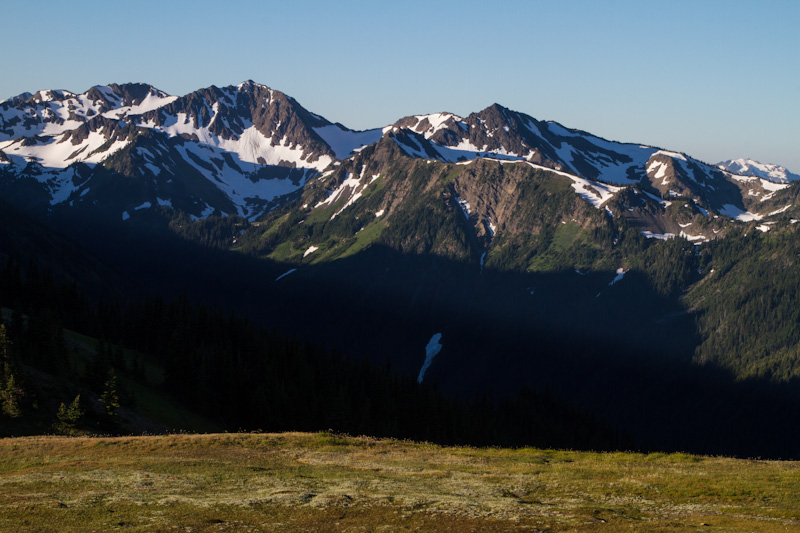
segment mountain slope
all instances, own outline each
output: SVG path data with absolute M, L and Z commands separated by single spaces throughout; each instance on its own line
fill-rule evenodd
M 46 214 L 55 206 L 85 207 L 89 179 L 95 172 L 140 182 L 138 195 L 128 187 L 127 202 L 106 206 L 107 216 L 128 220 L 136 207 L 167 206 L 201 219 L 214 214 L 236 214 L 254 220 L 320 173 L 384 137 L 390 138 L 410 157 L 454 163 L 483 158 L 522 161 L 568 174 L 577 193 L 600 208 L 624 186 L 633 186 L 664 200 L 662 206 L 677 197 L 689 200 L 707 212 L 741 220 L 759 220 L 777 209 L 765 212 L 761 202 L 774 199 L 793 175 L 785 174 L 736 175 L 742 165 L 718 169 L 679 153 L 641 145 L 613 142 L 551 122 L 540 121 L 496 104 L 464 118 L 448 113 L 406 117 L 383 129 L 355 132 L 304 109 L 292 97 L 249 80 L 236 86 L 204 88 L 182 97 L 170 96 L 146 84 L 99 85 L 80 95 L 57 89 L 21 95 L 0 103 L 0 167 L 9 196 Z M 183 194 L 171 183 L 189 183 L 203 194 Z M 148 147 L 132 145 L 147 129 L 153 133 Z M 651 234 L 662 234 L 663 224 L 643 229 Z M 709 240 L 717 234 L 697 234 L 695 238 Z
M 173 100 L 151 95 L 160 106 L 144 110 L 144 99 L 92 104 L 77 127 L 54 134 L 48 131 L 1 141 L 0 185 L 4 197 L 70 234 L 123 275 L 155 291 L 192 298 L 223 309 L 238 309 L 256 323 L 381 364 L 389 360 L 393 370 L 463 398 L 494 390 L 501 397 L 525 387 L 551 391 L 610 420 L 639 439 L 665 449 L 689 449 L 721 453 L 796 454 L 796 438 L 775 439 L 781 412 L 800 412 L 793 381 L 800 373 L 791 304 L 800 283 L 792 267 L 800 214 L 800 185 L 735 174 L 674 151 L 609 141 L 495 105 L 465 118 L 446 113 L 407 117 L 379 130 L 354 132 L 307 111 L 288 96 L 250 81 L 236 86 L 204 89 Z M 185 358 L 211 377 L 222 364 L 216 356 L 189 350 Z M 30 94 L 8 102 L 8 109 L 40 106 Z M 765 415 L 763 405 L 782 406 Z
M 259 216 L 274 199 L 293 191 L 336 160 L 336 154 L 345 157 L 358 147 L 375 139 L 377 132 L 355 132 L 310 113 L 286 95 L 250 81 L 235 86 L 203 89 L 180 98 L 169 96 L 149 86 L 138 84 L 99 86 L 79 95 L 63 91 L 41 91 L 34 96 L 23 95 L 0 103 L 0 167 L 12 194 L 16 189 L 37 191 L 34 201 L 26 197 L 28 204 L 59 206 L 69 201 L 74 206 L 83 204 L 89 181 L 96 174 L 113 174 L 139 182 L 143 193 L 126 195 L 128 206 L 173 206 L 199 218 L 215 213 L 233 213 L 250 217 Z M 193 182 L 193 194 L 182 195 L 167 183 Z M 104 211 L 125 219 L 131 210 L 115 204 Z M 130 144 L 144 136 L 153 140 L 138 146 Z M 10 185 L 9 181 L 22 178 L 27 183 Z
M 800 180 L 800 175 L 791 172 L 783 166 L 771 164 L 763 164 L 757 161 L 750 159 L 740 158 L 740 159 L 724 161 L 717 164 L 719 168 L 738 175 L 758 177 L 777 183 L 785 183 Z
M 612 186 L 634 186 L 668 201 L 674 198 L 688 199 L 706 210 L 731 218 L 753 220 L 763 217 L 760 202 L 771 198 L 786 187 L 786 183 L 770 181 L 766 176 L 745 177 L 710 166 L 683 154 L 646 146 L 608 141 L 578 130 L 570 130 L 554 122 L 543 122 L 495 104 L 479 113 L 474 113 L 465 119 L 451 114 L 438 114 L 405 118 L 385 130 L 409 156 L 451 162 L 464 161 L 481 157 L 509 160 L 522 160 L 566 173 L 573 177 L 576 191 L 598 207 L 619 190 Z M 704 240 L 714 235 L 703 235 Z

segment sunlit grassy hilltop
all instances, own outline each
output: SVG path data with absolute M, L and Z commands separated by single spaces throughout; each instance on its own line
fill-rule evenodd
M 0 529 L 8 531 L 158 531 L 176 529 L 191 531 L 393 531 L 548 530 L 553 531 L 674 530 L 761 531 L 800 530 L 800 465 L 794 462 L 727 459 L 674 454 L 595 453 L 528 449 L 513 450 L 443 447 L 427 444 L 320 434 L 228 434 L 106 438 L 35 437 L 0 440 Z

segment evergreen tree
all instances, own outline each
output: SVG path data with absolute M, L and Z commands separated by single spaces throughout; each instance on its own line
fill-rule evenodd
M 24 391 L 18 383 L 17 373 L 11 357 L 11 342 L 7 335 L 5 325 L 0 324 L 0 408 L 5 415 L 14 418 L 21 416 L 20 401 L 24 395 Z
M 22 388 L 17 385 L 15 376 L 7 363 L 4 367 L 4 383 L 0 395 L 0 401 L 2 401 L 2 412 L 9 417 L 16 418 L 22 415 L 20 407 L 20 400 L 23 394 Z
M 80 405 L 80 394 L 78 394 L 68 408 L 63 402 L 59 406 L 55 428 L 58 431 L 68 433 L 74 430 L 80 422 L 84 413 Z
M 116 373 L 113 369 L 109 372 L 109 376 L 105 384 L 99 400 L 104 407 L 105 411 L 109 416 L 114 417 L 117 415 L 120 404 L 119 395 L 117 389 L 117 378 Z

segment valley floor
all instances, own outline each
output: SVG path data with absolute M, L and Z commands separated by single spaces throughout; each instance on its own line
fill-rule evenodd
M 433 531 L 567 531 L 658 530 L 775 531 L 800 530 L 800 463 L 703 457 L 679 454 L 596 453 L 526 449 L 517 450 L 462 448 L 327 434 L 286 433 L 282 434 L 224 434 L 97 438 L 35 437 L 0 440 L 0 531 L 171 531 L 395 531 L 410 530 Z

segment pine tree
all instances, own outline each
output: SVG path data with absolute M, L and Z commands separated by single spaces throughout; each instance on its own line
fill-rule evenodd
M 19 401 L 23 393 L 22 388 L 17 385 L 15 376 L 7 363 L 4 367 L 4 383 L 0 395 L 0 399 L 2 402 L 2 412 L 8 416 L 14 418 L 20 417 L 22 413 L 20 408 Z
M 116 372 L 112 369 L 109 373 L 109 377 L 105 383 L 104 388 L 99 400 L 102 403 L 107 414 L 112 417 L 116 416 L 120 405 L 119 395 L 117 389 L 117 379 Z
M 24 395 L 24 391 L 20 385 L 18 385 L 16 374 L 10 352 L 11 342 L 7 335 L 5 325 L 0 324 L 0 408 L 5 415 L 15 418 L 21 416 L 20 401 Z
M 62 401 L 59 407 L 57 414 L 57 420 L 55 426 L 55 430 L 63 432 L 70 432 L 76 428 L 80 421 L 84 413 L 80 405 L 80 394 L 78 394 L 68 408 Z

